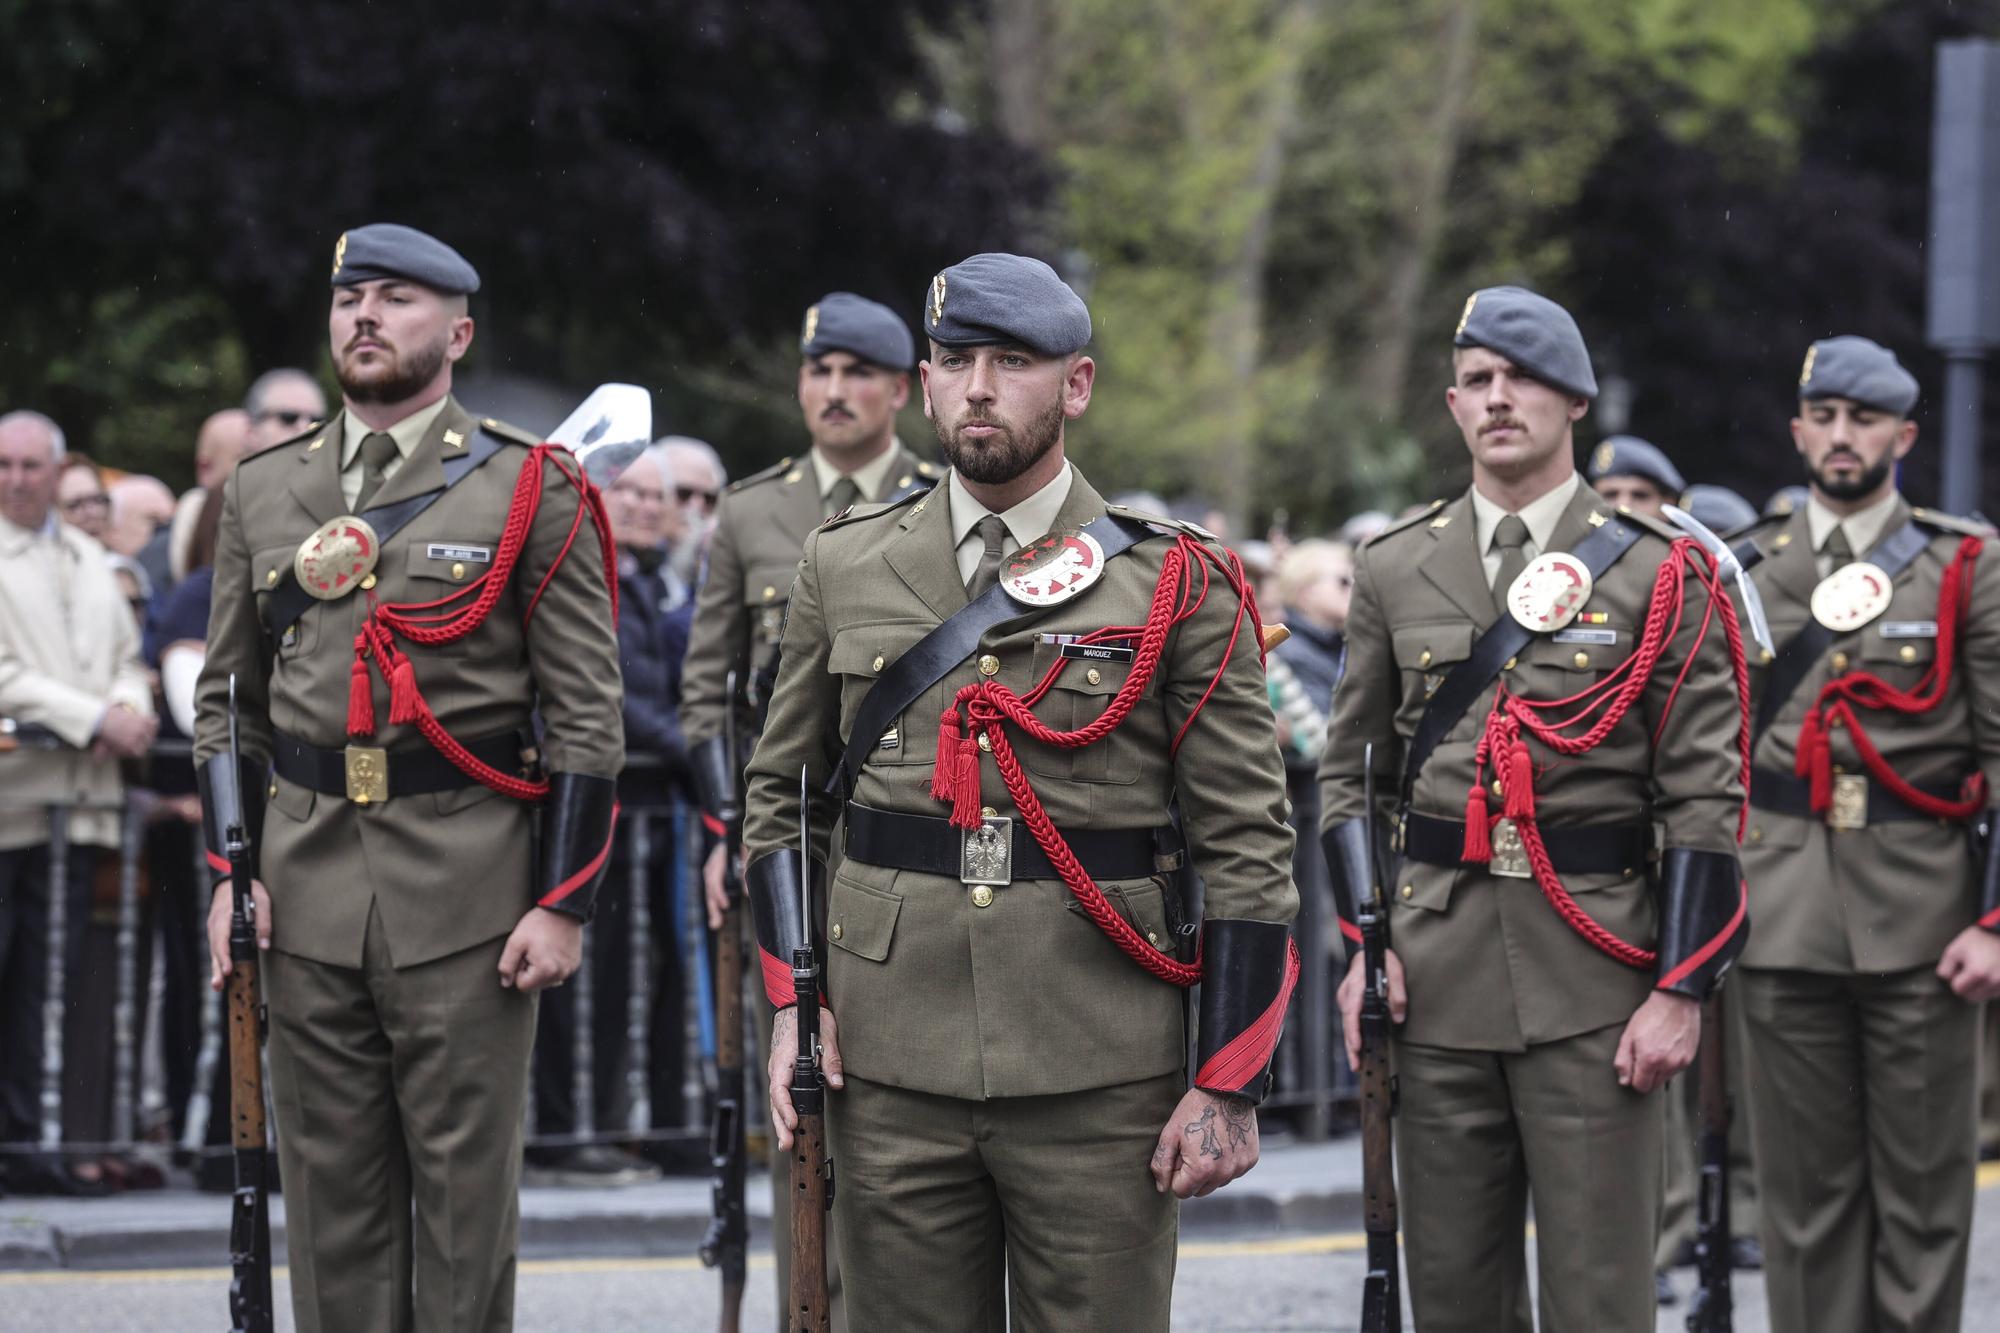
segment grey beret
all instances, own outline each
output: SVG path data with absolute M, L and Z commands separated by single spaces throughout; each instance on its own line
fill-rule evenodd
M 1591 451 L 1585 471 L 1586 479 L 1592 483 L 1605 476 L 1637 476 L 1653 482 L 1671 499 L 1687 489 L 1685 480 L 1664 453 L 1650 442 L 1632 435 L 1615 435 L 1605 439 Z
M 374 280 L 396 278 L 414 282 L 448 295 L 466 295 L 479 291 L 480 281 L 477 271 L 456 250 L 424 232 L 398 224 L 379 222 L 343 232 L 336 245 L 331 283 L 336 288 Z
M 861 359 L 896 371 L 907 371 L 915 362 L 913 338 L 903 320 L 885 305 L 848 292 L 832 292 L 807 309 L 801 333 L 800 350 L 805 357 L 815 357 L 831 351 L 845 351 Z
M 1758 519 L 1758 512 L 1744 497 L 1729 488 L 1707 483 L 1696 483 L 1686 489 L 1680 505 L 1698 521 L 1718 534 L 1727 535 L 1746 527 Z
M 984 253 L 970 257 L 936 275 L 924 299 L 925 325 L 928 336 L 939 345 L 957 347 L 1003 343 L 1020 345 L 1046 356 L 1067 355 L 1085 346 L 1091 337 L 1091 320 L 1084 302 L 1047 264 L 1033 258 L 1001 253 Z
M 1805 504 L 1810 494 L 1809 488 L 1801 483 L 1783 487 L 1774 492 L 1766 501 L 1763 512 L 1766 515 L 1788 515 L 1801 506 Z
M 1481 346 L 1493 351 L 1549 385 L 1584 398 L 1595 399 L 1598 390 L 1587 348 L 1573 316 L 1557 303 L 1519 286 L 1501 286 L 1478 290 L 1468 298 L 1454 337 L 1455 347 Z
M 1811 400 L 1838 397 L 1906 417 L 1919 397 L 1919 386 L 1914 376 L 1901 366 L 1894 353 L 1864 336 L 1843 335 L 1817 341 L 1809 347 L 1800 375 L 1800 399 Z

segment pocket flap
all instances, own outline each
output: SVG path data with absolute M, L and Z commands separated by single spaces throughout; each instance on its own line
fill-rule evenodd
M 1895 622 L 1883 626 L 1882 631 L 1863 635 L 1859 650 L 1862 660 L 1876 663 L 1891 662 L 1909 665 L 1928 665 L 1935 660 L 1937 641 L 1933 626 L 1917 622 Z M 1929 627 L 1934 631 L 1927 636 L 1914 631 Z
M 749 567 L 743 581 L 743 600 L 747 606 L 778 606 L 788 602 L 791 589 L 798 573 L 797 561 L 783 564 L 762 564 Z
M 278 583 L 293 571 L 295 558 L 299 544 L 295 542 L 289 545 L 269 547 L 255 552 L 251 558 L 250 572 L 254 589 L 261 592 L 274 590 Z
M 1399 668 L 1416 671 L 1431 670 L 1441 665 L 1459 662 L 1468 657 L 1473 641 L 1473 625 L 1464 621 L 1407 627 L 1393 631 L 1393 651 Z
M 899 895 L 863 885 L 844 875 L 837 875 L 830 895 L 828 917 L 828 938 L 833 946 L 870 961 L 881 962 L 887 959 L 902 901 Z
M 862 677 L 878 676 L 925 636 L 934 625 L 930 622 L 905 622 L 884 622 L 840 629 L 834 636 L 829 649 L 828 670 L 831 674 Z

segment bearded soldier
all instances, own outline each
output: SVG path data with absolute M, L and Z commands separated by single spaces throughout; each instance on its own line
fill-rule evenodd
M 831 522 L 808 539 L 797 573 L 769 721 L 748 770 L 748 878 L 774 1023 L 771 1102 L 781 1142 L 796 1123 L 786 1089 L 799 1027 L 787 961 L 803 934 L 799 882 L 830 855 L 836 815 L 840 853 L 826 903 L 824 1015 L 835 1218 L 852 1326 L 867 1329 L 990 1330 L 1010 1314 L 1016 1328 L 1166 1329 L 1180 1198 L 1210 1192 L 1249 1169 L 1257 1157 L 1256 1110 L 1294 977 L 1287 928 L 1295 909 L 1283 774 L 1266 697 L 1254 603 L 1239 562 L 1196 529 L 1108 507 L 1066 456 L 1066 428 L 1088 409 L 1094 378 L 1087 308 L 1045 263 L 983 253 L 939 273 L 925 297 L 924 403 L 953 471 L 929 495 Z M 1186 922 L 1167 875 L 1181 856 L 1168 805 L 1177 797 L 1188 850 L 1206 882 L 1205 922 Z M 1183 986 L 1203 979 L 1195 1069 L 1187 1071 Z M 801 767 L 817 789 L 811 847 L 798 847 Z
M 1382 873 L 1368 863 L 1366 818 L 1393 829 L 1387 967 L 1402 1121 L 1396 1140 L 1411 1301 L 1418 1328 L 1476 1333 L 1532 1329 L 1523 1247 L 1530 1198 L 1538 1232 L 1540 1327 L 1549 1333 L 1654 1329 L 1652 1258 L 1659 1217 L 1664 1083 L 1695 1057 L 1702 999 L 1740 949 L 1745 919 L 1736 848 L 1742 805 L 1742 703 L 1732 662 L 1735 622 L 1706 557 L 1671 526 L 1611 507 L 1579 482 L 1571 434 L 1597 392 L 1588 352 L 1572 317 L 1553 301 L 1516 287 L 1475 292 L 1456 331 L 1447 402 L 1472 456 L 1472 488 L 1381 533 L 1360 551 L 1348 626 L 1348 660 L 1320 769 L 1325 840 L 1344 935 L 1357 940 L 1356 906 Z M 1358 948 L 1339 994 L 1351 1056 L 1357 1054 L 1361 974 Z M 1365 810 L 1363 756 L 1371 743 L 1381 780 L 1394 805 Z
M 243 462 L 226 483 L 195 738 L 211 864 L 226 874 L 217 797 L 236 786 L 262 829 L 256 911 L 270 1021 L 270 1058 L 296 1323 L 300 1330 L 497 1330 L 512 1328 L 523 1107 L 538 991 L 570 976 L 613 831 L 615 779 L 622 764 L 619 663 L 601 507 L 574 458 L 506 425 L 471 417 L 451 395 L 452 371 L 474 336 L 467 299 L 480 285 L 472 265 L 438 239 L 385 223 L 345 232 L 335 249 L 329 335 L 344 407 L 326 424 Z M 217 889 L 209 925 L 216 985 L 229 970 L 227 884 Z M 241 709 L 242 773 L 229 771 L 231 680 Z
M 1761 594 L 1778 651 L 1753 670 L 1755 750 L 1745 861 L 1758 931 L 1744 954 L 1737 988 L 1744 1015 L 1772 1327 L 1782 1333 L 1901 1330 L 1949 1333 L 1960 1325 L 1974 1197 L 1978 1004 L 2000 994 L 2000 869 L 1992 838 L 1994 786 L 2000 779 L 2000 561 L 1987 527 L 1910 506 L 1898 492 L 1893 468 L 1916 444 L 1917 382 L 1885 347 L 1846 335 L 1813 343 L 1804 362 L 1792 435 L 1811 484 L 1805 504 L 1765 520 L 1739 550 Z

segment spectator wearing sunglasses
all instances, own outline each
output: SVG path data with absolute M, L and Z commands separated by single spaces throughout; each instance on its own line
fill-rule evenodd
M 253 454 L 297 436 L 325 418 L 327 410 L 324 393 L 317 381 L 305 371 L 293 368 L 280 368 L 266 372 L 253 382 L 245 396 L 243 410 L 249 414 L 253 429 L 248 451 Z
M 713 448 L 701 440 L 683 436 L 668 436 L 655 443 L 651 452 L 663 480 L 669 513 L 664 517 L 669 574 L 679 587 L 690 590 L 699 580 L 700 569 L 714 525 L 715 510 L 723 488 L 727 485 L 727 472 Z
M 62 521 L 102 544 L 106 541 L 110 521 L 111 501 L 99 468 L 90 457 L 72 450 L 63 458 L 58 482 L 57 505 Z

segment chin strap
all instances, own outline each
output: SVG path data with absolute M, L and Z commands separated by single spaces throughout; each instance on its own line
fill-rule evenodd
M 542 863 L 538 906 L 589 922 L 611 850 L 619 808 L 615 779 L 559 771 L 550 777 L 543 814 Z
M 204 852 L 207 865 L 218 884 L 230 874 L 225 837 L 226 828 L 240 817 L 245 827 L 253 876 L 258 874 L 258 860 L 265 810 L 265 790 L 262 773 L 246 761 L 239 770 L 226 753 L 214 755 L 197 769 L 197 783 L 202 807 Z
M 1269 1088 L 1271 1063 L 1301 964 L 1286 924 L 1240 919 L 1209 919 L 1205 924 L 1195 1086 L 1208 1091 L 1239 1096 L 1260 1104 Z

